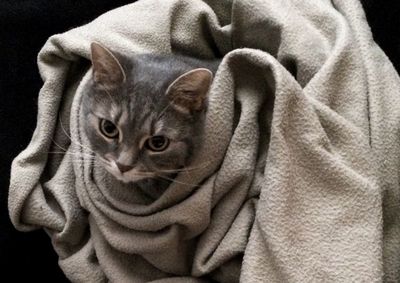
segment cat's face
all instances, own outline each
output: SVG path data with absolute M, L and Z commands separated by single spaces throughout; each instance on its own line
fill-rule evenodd
M 121 58 L 117 59 L 112 53 L 97 43 L 93 43 L 91 47 L 92 57 L 92 78 L 86 86 L 83 103 L 84 127 L 92 149 L 107 170 L 118 179 L 124 182 L 133 182 L 148 178 L 166 177 L 173 175 L 186 166 L 193 153 L 198 147 L 202 138 L 202 132 L 207 93 L 212 80 L 212 74 L 209 70 L 201 68 L 189 70 L 182 74 L 182 66 L 173 61 L 170 65 L 166 60 L 158 62 L 146 56 L 144 60 L 128 61 Z

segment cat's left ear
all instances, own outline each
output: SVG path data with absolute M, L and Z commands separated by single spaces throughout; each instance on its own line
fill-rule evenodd
M 213 75 L 211 71 L 207 69 L 203 68 L 198 68 L 185 73 L 176 79 L 168 88 L 166 93 L 171 102 L 171 104 L 174 108 L 180 112 L 187 113 L 191 113 L 195 111 L 200 111 L 204 109 L 206 105 L 206 101 L 207 95 L 213 79 Z
M 91 57 L 93 72 L 93 78 L 95 83 L 104 88 L 109 89 L 115 88 L 126 80 L 125 73 L 121 65 L 116 57 L 109 50 L 98 43 L 94 42 L 91 45 Z

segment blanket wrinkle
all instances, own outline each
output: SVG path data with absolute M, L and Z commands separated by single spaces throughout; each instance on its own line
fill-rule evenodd
M 386 282 L 400 282 L 400 79 L 389 60 L 374 42 L 359 0 L 282 0 L 142 0 L 107 12 L 88 24 L 50 37 L 38 55 L 39 70 L 44 83 L 39 95 L 37 127 L 27 148 L 16 157 L 12 165 L 9 199 L 10 217 L 16 228 L 25 231 L 43 228 L 49 235 L 63 271 L 72 282 Z M 191 163 L 197 170 L 181 172 L 165 191 L 143 192 L 132 184 L 123 184 L 116 180 L 101 166 L 93 155 L 82 127 L 82 85 L 91 78 L 90 45 L 93 40 L 129 56 L 140 53 L 181 54 L 202 58 L 223 57 L 210 90 L 203 146 Z

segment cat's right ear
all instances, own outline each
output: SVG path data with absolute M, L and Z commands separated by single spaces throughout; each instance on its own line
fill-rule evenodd
M 116 57 L 107 49 L 98 43 L 94 42 L 91 45 L 91 57 L 93 76 L 94 82 L 99 86 L 106 89 L 111 89 L 115 88 L 124 82 L 126 79 L 125 73 L 121 65 Z
M 207 95 L 213 79 L 213 75 L 211 71 L 207 69 L 203 68 L 199 68 L 187 72 L 182 75 L 175 80 L 168 88 L 166 93 L 168 98 L 169 98 L 173 107 L 180 112 L 186 113 L 190 113 L 203 110 L 206 106 L 206 101 Z

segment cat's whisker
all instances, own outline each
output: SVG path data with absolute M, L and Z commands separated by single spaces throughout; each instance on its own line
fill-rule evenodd
M 92 162 L 93 160 L 92 158 L 88 157 L 83 157 L 85 158 L 75 159 L 70 159 L 71 161 L 76 162 L 83 162 L 81 161 L 88 162 L 86 161 Z M 94 165 L 98 166 L 97 165 L 105 167 L 103 165 L 99 164 L 92 164 Z
M 68 161 L 72 164 L 73 163 L 79 163 L 83 161 L 91 162 L 90 161 L 92 160 L 70 160 Z M 106 168 L 102 165 L 98 164 L 91 164 L 91 166 L 90 164 L 91 168 Z
M 60 155 L 67 156 L 65 155 L 77 157 L 77 161 L 80 158 L 84 158 L 93 159 L 93 155 L 84 155 L 75 153 L 61 152 L 46 152 L 46 154 Z
M 189 183 L 178 181 L 175 179 L 160 175 L 156 174 L 156 176 L 162 179 L 164 179 L 168 181 L 171 181 L 172 183 L 176 183 L 184 185 L 193 186 L 198 187 L 200 185 L 193 183 Z
M 95 153 L 92 149 L 86 146 L 85 146 L 78 142 L 72 139 L 72 138 L 67 132 L 63 125 L 61 118 L 60 116 L 59 118 L 61 127 L 64 133 L 71 141 L 73 143 L 77 145 L 78 145 L 84 149 L 85 149 L 93 153 Z
M 76 154 L 78 156 L 82 155 L 91 156 L 95 156 L 95 154 L 94 153 L 90 153 L 78 152 L 69 150 L 63 151 L 58 151 L 54 150 L 56 151 L 41 152 L 43 153 L 47 153 L 52 154 L 52 153 L 57 154 Z
M 167 170 L 169 169 L 157 170 L 160 172 L 171 173 L 186 172 L 191 171 L 198 170 L 206 168 L 206 167 L 217 159 L 213 159 L 208 161 L 200 163 L 198 166 L 195 166 L 185 167 L 177 169 L 173 169 Z
M 112 103 L 117 106 L 118 105 L 115 100 L 114 98 L 107 89 L 104 89 L 104 90 L 109 97 Z
M 51 138 L 53 142 L 56 146 L 57 147 L 62 150 L 67 151 L 67 149 L 66 149 L 60 145 L 55 141 L 53 137 Z
M 69 151 L 63 152 L 54 151 L 52 152 L 41 152 L 44 154 L 60 155 L 65 156 L 71 156 L 75 158 L 76 159 L 68 159 L 71 161 L 75 162 L 90 161 L 94 160 L 94 157 L 96 157 L 92 154 L 87 154 L 79 152 L 73 152 Z M 103 165 L 98 165 L 101 166 Z
M 76 152 L 69 150 L 65 150 L 67 151 L 54 151 L 42 152 L 45 153 L 58 153 L 71 154 L 71 153 L 79 155 L 87 155 L 94 156 L 94 154 L 90 153 L 77 152 L 75 151 Z
M 166 169 L 162 170 L 157 170 L 158 172 L 167 173 L 176 173 L 185 172 L 189 173 L 189 172 L 206 168 L 209 164 L 213 162 L 218 159 L 213 159 L 215 160 L 211 160 L 201 163 L 201 165 L 199 166 L 184 167 L 179 169 L 175 169 L 167 170 Z M 262 164 L 257 164 L 253 167 L 245 168 L 238 168 L 234 170 L 241 171 L 247 171 L 256 170 L 261 168 L 265 168 L 266 165 L 265 162 L 260 163 Z
M 197 166 L 189 166 L 177 169 L 157 169 L 157 172 L 166 173 L 176 173 L 185 172 L 190 173 L 188 172 L 206 168 L 207 166 L 216 160 L 218 159 L 216 158 L 201 163 Z
M 170 101 L 169 102 L 167 105 L 160 113 L 157 117 L 157 121 L 158 120 L 163 116 L 170 106 L 171 106 L 175 103 L 178 98 L 179 97 L 176 97 L 174 98 Z

